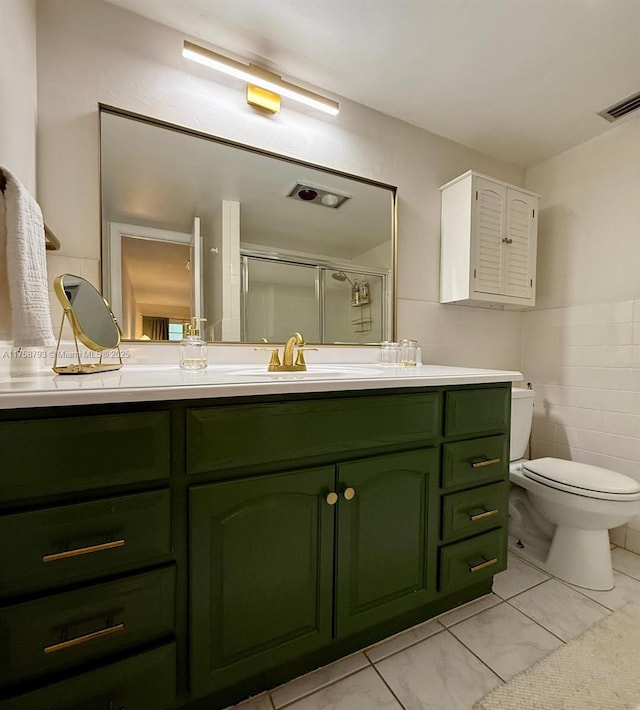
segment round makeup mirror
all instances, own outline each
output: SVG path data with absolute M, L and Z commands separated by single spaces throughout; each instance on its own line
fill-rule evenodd
M 86 374 L 122 368 L 122 361 L 118 349 L 118 362 L 104 364 L 102 351 L 119 348 L 121 334 L 119 327 L 108 304 L 94 286 L 84 278 L 70 274 L 63 274 L 54 280 L 54 290 L 64 310 L 58 341 L 58 347 L 53 368 L 58 374 Z M 65 318 L 69 320 L 75 341 L 77 362 L 67 365 L 57 365 L 60 354 L 60 341 Z M 98 363 L 83 363 L 78 346 L 78 340 L 86 347 L 95 352 L 101 352 Z

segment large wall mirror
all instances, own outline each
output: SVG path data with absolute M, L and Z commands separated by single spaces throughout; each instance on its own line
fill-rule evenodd
M 122 329 L 124 340 L 181 340 L 183 324 L 192 316 L 206 319 L 202 332 L 206 340 L 228 342 L 284 342 L 293 331 L 302 332 L 309 343 L 372 343 L 393 339 L 395 332 L 395 188 L 282 157 L 102 105 L 100 117 L 101 153 L 103 290 Z

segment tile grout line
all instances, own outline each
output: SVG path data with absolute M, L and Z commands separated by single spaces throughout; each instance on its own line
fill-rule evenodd
M 386 680 L 376 665 L 423 642 L 440 635 L 445 631 L 463 647 L 504 684 L 509 680 L 504 678 L 451 631 L 455 627 L 486 611 L 497 608 L 502 603 L 507 604 L 513 609 L 520 613 L 536 625 L 559 640 L 564 646 L 567 642 L 545 626 L 511 603 L 512 599 L 540 586 L 552 579 L 556 580 L 568 588 L 578 592 L 610 613 L 614 611 L 603 604 L 585 594 L 580 590 L 550 574 L 549 577 L 505 599 L 498 594 L 492 591 L 499 600 L 497 603 L 485 609 L 481 609 L 471 614 L 467 617 L 448 626 L 444 626 L 436 616 L 432 620 L 441 625 L 442 629 L 424 638 L 414 642 L 376 661 L 369 658 L 365 649 L 359 651 L 366 659 L 367 665 L 343 676 L 300 696 L 278 708 L 270 692 L 268 692 L 268 698 L 274 710 L 283 710 L 295 703 L 327 688 L 371 666 L 402 709 L 407 710 Z M 635 581 L 640 582 L 639 579 L 614 568 L 616 572 Z M 536 570 L 544 571 L 517 555 L 514 555 Z M 455 609 L 443 613 L 438 616 L 443 616 Z M 464 604 L 457 608 L 464 608 Z M 472 600 L 471 604 L 477 600 Z
M 444 632 L 448 632 L 450 627 L 445 627 L 436 616 L 432 620 L 441 625 L 442 629 L 426 637 L 408 645 L 376 661 L 374 661 L 369 658 L 365 649 L 358 652 L 363 654 L 368 662 L 368 666 L 373 667 L 376 672 L 381 678 L 401 707 L 406 710 L 405 706 L 401 702 L 397 697 L 393 690 L 389 687 L 376 665 L 378 663 L 386 660 L 423 642 L 440 635 Z M 333 681 L 301 695 L 287 703 L 277 707 L 270 693 L 269 697 L 275 710 L 284 710 L 292 704 L 310 696 L 333 685 L 346 678 L 368 668 L 366 666 L 347 674 Z M 478 657 L 460 641 L 462 645 L 495 675 L 501 680 L 502 679 L 494 670 Z M 475 612 L 465 619 L 450 626 L 452 627 L 481 613 L 487 609 L 482 609 Z M 500 601 L 488 609 L 494 608 L 505 601 L 498 597 Z M 438 616 L 443 616 L 453 610 L 449 610 Z M 449 634 L 455 639 L 459 641 L 455 635 Z M 464 604 L 457 608 L 464 608 Z M 402 632 L 396 635 L 402 635 Z M 477 600 L 473 600 L 470 604 Z
M 448 629 L 446 630 L 454 640 L 461 644 L 468 652 L 472 655 L 493 674 L 500 680 L 503 684 L 508 682 L 501 677 L 488 663 L 481 658 L 470 648 L 460 639 Z M 499 604 L 498 605 L 490 608 L 496 608 Z
M 367 664 L 361 668 L 352 671 L 330 682 L 315 688 L 314 689 L 304 693 L 290 701 L 289 701 L 278 707 L 271 696 L 271 690 L 269 693 L 270 698 L 275 710 L 282 710 L 301 700 L 309 697 L 329 687 L 374 665 L 372 661 L 369 659 L 364 650 L 362 650 L 350 655 L 362 654 L 365 657 Z M 294 682 L 300 678 L 304 677 L 304 675 L 294 678 L 286 684 Z M 319 668 L 309 672 L 313 673 L 321 669 Z M 336 663 L 344 659 L 339 659 L 334 663 Z
M 524 616 L 539 627 L 559 640 L 560 640 L 563 645 L 568 642 L 530 616 L 525 612 L 515 606 L 508 601 L 504 602 L 510 605 L 510 607 Z
M 505 602 L 529 591 L 542 585 L 551 580 L 556 578 L 550 575 L 548 578 L 537 582 L 528 587 L 505 598 L 502 597 L 498 594 L 494 592 L 497 596 Z
M 568 588 L 579 593 L 586 598 L 594 602 L 608 611 L 612 613 L 616 609 L 612 609 L 603 604 L 599 600 L 594 599 L 584 592 L 582 588 L 575 587 L 570 583 L 565 581 L 558 578 L 553 578 L 558 580 L 562 584 Z M 589 590 L 592 591 L 598 591 L 596 590 Z M 612 589 L 607 591 L 613 591 Z
M 375 663 L 372 663 L 372 667 L 385 686 L 389 691 L 396 701 L 402 710 L 408 710 L 405 706 L 400 700 L 394 691 L 391 687 L 387 682 L 381 672 L 377 667 Z M 380 660 L 385 660 L 384 658 Z
M 431 638 L 440 635 L 447 628 L 439 622 L 438 622 L 442 628 L 434 633 L 421 639 L 415 641 L 397 650 L 392 652 L 385 656 L 376 660 L 371 659 L 367 656 L 368 659 L 371 665 L 375 666 L 376 663 L 386 660 L 390 658 Z M 366 651 L 362 652 L 366 655 Z

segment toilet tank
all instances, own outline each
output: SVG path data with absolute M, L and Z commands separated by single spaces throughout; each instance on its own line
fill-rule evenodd
M 510 461 L 515 461 L 523 458 L 527 447 L 531 430 L 533 410 L 533 403 L 534 391 L 530 389 L 526 389 L 512 388 L 511 412 L 510 445 Z

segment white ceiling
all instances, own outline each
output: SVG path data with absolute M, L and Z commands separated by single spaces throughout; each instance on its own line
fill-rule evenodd
M 523 166 L 531 166 L 612 128 L 597 112 L 640 90 L 640 0 L 110 0 L 112 3 L 181 30 L 219 50 L 267 66 L 289 79 L 350 99 L 506 161 Z
M 393 212 L 392 192 L 384 188 L 211 141 L 187 134 L 104 112 L 101 118 L 101 173 L 103 217 L 105 221 L 144 225 L 191 233 L 194 215 L 204 218 L 203 231 L 211 232 L 211 218 L 223 199 L 241 202 L 242 246 L 259 245 L 262 250 L 288 251 L 348 262 L 382 245 L 386 246 L 386 255 L 390 260 Z M 351 197 L 339 207 L 332 209 L 287 198 L 287 194 L 297 182 Z

